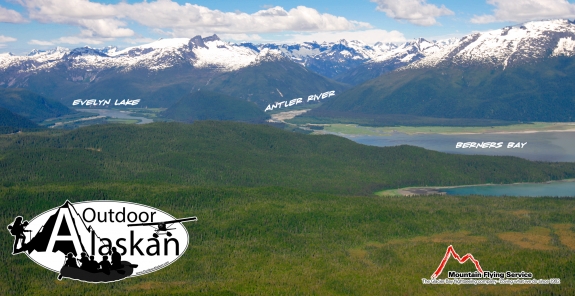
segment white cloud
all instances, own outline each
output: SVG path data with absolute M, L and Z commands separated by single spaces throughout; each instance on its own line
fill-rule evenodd
M 130 4 L 119 4 L 127 17 L 147 27 L 169 29 L 174 37 L 186 37 L 201 34 L 222 33 L 233 34 L 266 33 L 288 31 L 334 31 L 349 30 L 372 27 L 367 23 L 350 21 L 344 18 L 328 14 L 320 14 L 317 10 L 303 6 L 299 6 L 288 11 L 278 6 L 258 11 L 252 14 L 237 12 L 225 12 L 187 3 L 183 5 L 167 0 L 162 0 L 157 2 Z
M 144 37 L 140 37 L 136 38 L 127 38 L 123 39 L 123 41 L 129 44 L 145 44 L 157 41 L 157 39 L 150 38 Z
M 370 0 L 378 5 L 376 9 L 380 11 L 385 12 L 387 16 L 399 20 L 404 20 L 416 25 L 425 26 L 429 26 L 437 24 L 436 18 L 441 16 L 454 15 L 454 12 L 450 10 L 443 5 L 439 7 L 432 4 L 428 4 L 426 0 L 404 0 L 400 1 L 394 0 Z
M 259 42 L 263 40 L 263 39 L 260 35 L 256 34 L 227 34 L 223 33 L 225 34 L 220 34 L 218 35 L 221 39 L 236 42 Z
M 368 23 L 347 20 L 346 18 L 318 12 L 317 10 L 303 6 L 299 6 L 288 11 L 281 7 L 277 6 L 264 9 L 251 14 L 240 12 L 224 12 L 197 5 L 186 3 L 181 5 L 171 0 L 161 0 L 150 2 L 145 1 L 131 4 L 126 2 L 121 2 L 117 4 L 103 4 L 86 0 L 19 0 L 27 9 L 31 19 L 46 23 L 63 23 L 80 27 L 86 31 L 91 32 L 91 36 L 107 38 L 127 37 L 134 36 L 135 32 L 128 27 L 127 21 L 133 21 L 157 31 L 158 30 L 174 37 L 187 37 L 198 35 L 217 33 L 222 34 L 252 34 L 291 31 L 301 32 L 324 31 L 340 31 L 372 28 Z
M 111 41 L 111 39 L 103 38 L 95 38 L 76 36 L 65 36 L 52 41 L 55 44 L 61 44 L 82 45 L 95 45 L 102 44 L 107 41 Z
M 405 42 L 406 40 L 405 36 L 400 31 L 389 31 L 378 29 L 374 29 L 370 30 L 354 31 L 330 32 L 319 32 L 308 34 L 295 34 L 289 35 L 287 40 L 282 42 L 295 43 L 307 41 L 328 42 L 334 42 L 342 39 L 351 40 L 359 40 L 364 42 L 367 44 L 374 44 L 377 42 Z
M 44 46 L 49 46 L 62 44 L 79 45 L 97 45 L 102 44 L 108 41 L 112 41 L 112 38 L 103 38 L 99 37 L 83 36 L 81 34 L 77 36 L 66 36 L 51 40 L 38 40 L 34 39 L 29 41 L 28 44 Z
M 495 8 L 492 15 L 486 15 L 474 16 L 471 20 L 472 23 L 483 24 L 483 23 L 504 22 L 508 21 L 515 22 L 523 22 L 527 21 L 554 18 L 571 18 L 575 17 L 575 5 L 565 0 L 487 0 L 488 4 L 495 6 Z
M 131 29 L 125 28 L 126 24 L 118 19 L 118 11 L 116 5 L 107 5 L 86 0 L 20 0 L 19 2 L 27 8 L 30 19 L 45 23 L 54 23 L 67 24 L 80 27 L 85 30 L 90 31 L 92 35 L 102 37 L 128 37 L 135 34 Z
M 3 44 L 7 42 L 12 42 L 17 41 L 17 39 L 12 37 L 1 35 L 0 36 L 0 48 L 2 48 L 6 47 L 6 44 Z
M 28 21 L 19 13 L 17 11 L 8 9 L 1 6 L 0 7 L 0 22 L 3 23 L 24 23 Z
M 12 37 L 1 35 L 0 36 L 0 43 L 12 42 L 17 41 L 17 39 Z
M 35 45 L 46 46 L 50 46 L 54 45 L 54 43 L 49 41 L 45 41 L 33 39 L 29 41 L 28 44 Z

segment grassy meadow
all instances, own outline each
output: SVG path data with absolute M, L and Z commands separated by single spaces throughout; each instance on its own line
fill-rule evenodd
M 122 200 L 151 205 L 179 217 L 197 215 L 198 223 L 185 224 L 190 234 L 190 245 L 184 255 L 173 264 L 157 272 L 111 284 L 89 284 L 69 280 L 57 281 L 57 274 L 42 268 L 23 255 L 10 256 L 12 237 L 5 233 L 0 240 L 4 268 L 0 274 L 0 294 L 53 295 L 94 294 L 102 295 L 112 293 L 116 295 L 138 294 L 155 295 L 161 294 L 260 295 L 477 295 L 569 295 L 575 291 L 575 203 L 573 199 L 428 196 L 424 197 L 373 197 L 341 196 L 270 187 L 254 188 L 209 188 L 169 185 L 135 185 L 127 183 L 102 183 L 83 187 L 52 185 L 25 187 L 0 188 L 1 224 L 8 225 L 17 214 L 28 219 L 69 199 L 73 201 L 101 199 Z M 561 278 L 561 285 L 469 286 L 423 285 L 421 279 L 430 277 L 437 267 L 450 243 L 461 256 L 471 252 L 486 271 L 531 271 L 537 279 Z M 450 259 L 440 278 L 445 278 L 448 270 L 475 271 L 470 261 L 461 265 Z

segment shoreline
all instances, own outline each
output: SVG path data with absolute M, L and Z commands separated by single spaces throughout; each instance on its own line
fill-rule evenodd
M 569 122 L 565 123 L 536 123 L 543 126 L 535 126 L 527 124 L 523 126 L 513 126 L 518 129 L 504 130 L 490 130 L 480 127 L 451 127 L 435 126 L 413 127 L 406 126 L 394 127 L 370 127 L 353 124 L 332 124 L 322 131 L 325 133 L 335 134 L 349 137 L 362 136 L 384 136 L 399 133 L 407 135 L 430 135 L 434 134 L 447 135 L 495 135 L 518 134 L 551 133 L 575 132 L 575 123 Z M 465 129 L 480 129 L 476 131 Z M 449 129 L 461 129 L 461 131 L 453 130 Z
M 508 184 L 497 184 L 491 183 L 466 185 L 444 186 L 415 187 L 409 187 L 394 189 L 384 190 L 376 192 L 375 191 L 375 195 L 380 196 L 411 196 L 434 195 L 446 195 L 448 194 L 439 190 L 443 189 L 481 186 L 506 185 L 537 184 L 545 184 L 567 182 L 575 182 L 575 179 L 564 179 L 562 180 L 557 180 L 541 182 L 520 182 Z
M 479 132 L 475 133 L 471 132 L 463 133 L 464 132 L 458 133 L 457 132 L 451 133 L 425 133 L 421 132 L 413 133 L 414 134 L 433 134 L 454 135 L 467 135 L 484 134 L 488 134 L 486 135 L 493 134 L 530 134 L 535 133 L 556 132 L 575 132 L 575 127 L 574 129 L 560 130 L 531 130 L 521 131 L 489 132 Z

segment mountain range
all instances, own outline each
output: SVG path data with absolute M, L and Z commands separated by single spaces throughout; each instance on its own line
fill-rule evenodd
M 411 64 L 356 86 L 311 112 L 306 116 L 342 117 L 361 117 L 367 115 L 398 114 L 440 118 L 471 118 L 516 121 L 573 121 L 575 112 L 575 24 L 567 20 L 532 22 L 482 33 L 471 34 Z
M 456 39 L 437 41 L 428 41 L 422 38 L 400 44 L 378 42 L 372 47 L 358 40 L 348 41 L 344 39 L 337 42 L 306 42 L 294 44 L 263 44 L 243 43 L 237 44 L 221 41 L 217 35 L 206 37 L 197 36 L 190 39 L 184 38 L 162 39 L 151 43 L 119 50 L 115 47 L 96 48 L 86 47 L 71 49 L 59 47 L 48 51 L 32 50 L 27 56 L 19 56 L 8 53 L 0 54 L 0 71 L 13 73 L 13 79 L 2 79 L 0 85 L 11 87 L 19 83 L 25 77 L 65 65 L 70 70 L 82 70 L 89 73 L 82 75 L 70 75 L 70 81 L 97 81 L 99 72 L 112 69 L 120 70 L 124 73 L 140 69 L 158 71 L 184 64 L 199 69 L 209 69 L 229 72 L 257 64 L 262 55 L 271 53 L 280 54 L 316 73 L 329 78 L 335 78 L 363 64 L 397 65 L 391 69 L 410 64 L 455 42 Z
M 16 56 L 9 53 L 0 55 L 0 88 L 25 88 L 68 105 L 75 99 L 141 99 L 141 106 L 168 107 L 190 92 L 205 89 L 219 92 L 256 103 L 262 109 L 273 103 L 335 90 L 337 96 L 313 112 L 325 114 L 332 112 L 350 112 L 358 114 L 376 114 L 383 113 L 438 117 L 464 117 L 512 120 L 570 120 L 572 90 L 569 85 L 571 59 L 575 52 L 575 24 L 568 20 L 546 20 L 527 23 L 491 31 L 471 34 L 461 38 L 436 41 L 418 39 L 400 44 L 380 43 L 370 46 L 360 41 L 308 42 L 293 44 L 275 44 L 231 43 L 220 40 L 218 36 L 165 39 L 120 50 L 116 47 L 96 48 L 85 47 L 73 49 L 58 48 L 47 51 L 34 50 L 25 56 Z M 554 107 L 564 110 L 559 117 L 554 116 Z M 509 112 L 514 112 L 514 118 L 509 117 Z

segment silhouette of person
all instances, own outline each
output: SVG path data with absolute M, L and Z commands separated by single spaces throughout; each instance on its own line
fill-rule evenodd
M 78 268 L 77 261 L 76 263 L 76 259 L 73 254 L 73 253 L 69 252 L 67 255 L 67 260 L 66 258 L 65 264 L 64 266 L 76 268 Z
M 79 259 L 79 261 L 81 264 L 80 269 L 88 271 L 89 269 L 89 261 L 90 261 L 88 257 L 86 252 L 82 252 L 81 255 L 81 259 Z
M 86 270 L 90 272 L 98 272 L 99 267 L 99 263 L 96 261 L 95 260 L 93 255 L 89 257 L 90 259 L 88 263 L 87 268 Z
M 101 268 L 100 270 L 109 276 L 111 268 L 111 264 L 108 260 L 108 256 L 103 256 L 103 259 L 99 264 Z
M 117 251 L 116 247 L 112 247 L 112 251 L 111 260 L 112 265 L 111 269 L 119 269 L 123 268 L 123 265 L 121 263 L 121 254 L 118 252 Z
M 27 221 L 22 222 L 23 218 L 21 216 L 17 216 L 19 217 L 16 217 L 12 225 L 9 225 L 8 228 L 9 229 L 11 234 L 15 237 L 15 239 L 13 247 L 13 253 L 21 252 L 23 248 L 25 243 L 26 238 L 24 232 L 26 231 L 25 228 L 30 223 Z M 21 247 L 19 250 L 17 246 L 21 239 L 22 241 Z

